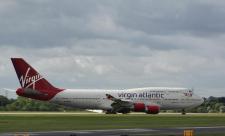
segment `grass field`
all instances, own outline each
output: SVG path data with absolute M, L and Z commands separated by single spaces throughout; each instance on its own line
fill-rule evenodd
M 44 113 L 46 112 L 38 113 L 9 113 L 0 113 L 0 133 L 6 132 L 29 131 L 54 131 L 73 130 L 77 130 L 100 129 L 116 129 L 139 128 L 162 128 L 179 127 L 212 126 L 225 126 L 225 114 L 190 114 L 186 115 L 174 114 L 162 114 L 156 115 L 136 114 L 132 114 L 124 115 L 120 114 L 116 115 L 96 114 L 86 113 Z

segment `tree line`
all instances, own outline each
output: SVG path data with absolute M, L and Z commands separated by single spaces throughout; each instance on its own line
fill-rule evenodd
M 190 112 L 201 113 L 219 113 L 217 112 L 224 113 L 225 111 L 225 97 L 216 97 L 210 96 L 209 98 L 205 99 L 204 103 L 201 105 L 195 108 L 190 110 Z
M 36 100 L 29 99 L 27 98 L 19 97 L 16 99 L 9 99 L 4 96 L 0 95 L 0 111 L 69 111 L 80 110 L 75 108 L 70 107 L 66 107 L 61 105 L 54 104 L 49 102 L 44 102 Z
M 81 109 L 71 108 L 73 107 L 67 107 L 60 105 L 54 104 L 52 103 L 39 101 L 21 97 L 19 97 L 16 99 L 8 99 L 7 97 L 0 95 L 0 111 L 76 111 Z M 187 109 L 186 112 L 199 113 L 216 113 L 221 112 L 221 113 L 225 112 L 225 97 L 214 97 L 210 96 L 209 98 L 205 99 L 204 103 L 201 105 L 195 108 L 191 109 Z M 172 112 L 180 112 L 178 111 L 169 111 Z

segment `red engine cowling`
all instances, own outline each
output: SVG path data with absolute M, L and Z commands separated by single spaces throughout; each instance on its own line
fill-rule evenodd
M 135 103 L 134 106 L 134 111 L 137 112 L 144 112 L 145 110 L 145 104 L 143 103 Z
M 146 106 L 146 113 L 149 114 L 158 114 L 160 110 L 160 107 L 156 105 L 150 105 Z
M 16 92 L 18 94 L 16 95 L 23 96 L 24 92 L 25 91 L 21 88 L 18 88 Z

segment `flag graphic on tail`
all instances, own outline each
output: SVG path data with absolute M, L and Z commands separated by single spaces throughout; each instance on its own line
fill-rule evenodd
M 19 80 L 20 84 L 22 88 L 21 88 L 17 90 L 17 94 L 23 96 L 35 99 L 42 100 L 48 100 L 55 96 L 58 92 L 63 91 L 63 89 L 60 89 L 56 88 L 53 86 L 44 78 L 32 67 L 25 61 L 21 58 L 11 58 L 13 64 Z
M 37 73 L 36 75 L 30 77 L 28 76 L 30 69 L 30 68 L 29 66 L 26 72 L 25 76 L 23 75 L 22 74 L 19 80 L 21 84 L 22 87 L 25 88 L 29 88 L 32 84 L 33 86 L 34 91 L 35 89 L 35 83 L 43 78 L 42 77 L 41 75 Z

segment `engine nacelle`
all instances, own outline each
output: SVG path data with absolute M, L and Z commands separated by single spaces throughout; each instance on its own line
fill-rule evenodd
M 147 105 L 146 108 L 146 113 L 149 114 L 158 114 L 160 110 L 160 107 L 156 105 Z
M 23 96 L 24 92 L 25 91 L 21 88 L 18 88 L 16 91 L 17 95 L 22 96 Z
M 46 101 L 49 97 L 48 96 L 49 94 L 48 93 L 44 93 L 40 91 L 31 89 L 32 88 L 18 88 L 16 91 L 17 95 L 30 98 L 40 100 L 45 100 Z
M 144 112 L 145 110 L 145 104 L 143 103 L 135 103 L 134 106 L 134 111 L 137 112 Z

